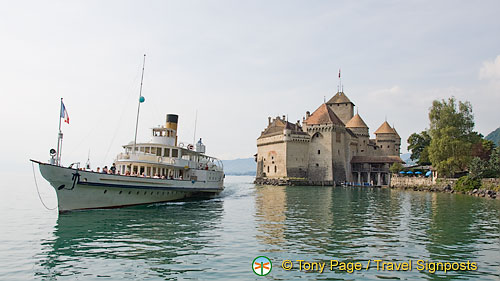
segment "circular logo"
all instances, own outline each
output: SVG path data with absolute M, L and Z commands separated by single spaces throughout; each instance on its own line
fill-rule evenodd
M 258 256 L 253 260 L 252 265 L 252 269 L 255 274 L 259 276 L 264 276 L 270 273 L 272 269 L 272 264 L 270 259 L 264 256 Z

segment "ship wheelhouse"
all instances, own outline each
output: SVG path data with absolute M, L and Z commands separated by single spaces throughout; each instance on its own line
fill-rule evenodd
M 220 160 L 204 155 L 205 147 L 200 140 L 195 146 L 190 144 L 186 146 L 180 142 L 177 146 L 177 127 L 171 126 L 167 121 L 167 126 L 152 128 L 152 134 L 150 142 L 136 143 L 132 142 L 123 146 L 124 151 L 118 155 L 115 161 L 116 167 L 118 172 L 123 175 L 140 176 L 155 178 L 186 180 L 220 181 L 223 176 L 223 166 Z

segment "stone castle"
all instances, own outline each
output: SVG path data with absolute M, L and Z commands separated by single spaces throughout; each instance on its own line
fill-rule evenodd
M 307 112 L 302 122 L 290 123 L 284 117 L 268 118 L 268 125 L 257 140 L 257 152 L 256 156 L 257 166 L 256 183 L 281 184 L 289 184 L 295 182 L 317 185 L 332 185 L 348 182 L 357 185 L 389 185 L 390 181 L 389 167 L 396 162 L 404 163 L 400 157 L 400 149 L 401 139 L 396 130 L 385 121 L 374 133 L 376 138 L 371 140 L 368 127 L 359 114 L 354 115 L 354 103 L 340 90 L 328 102 L 324 103 L 311 114 Z

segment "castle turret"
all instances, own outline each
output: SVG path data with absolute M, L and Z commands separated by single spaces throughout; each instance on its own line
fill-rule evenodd
M 354 133 L 358 139 L 357 146 L 356 154 L 362 154 L 360 155 L 366 154 L 367 148 L 367 146 L 369 142 L 369 128 L 360 116 L 361 115 L 357 114 L 348 122 L 347 121 L 346 127 Z
M 375 132 L 376 138 L 376 145 L 387 155 L 394 155 L 399 156 L 399 149 L 396 145 L 399 139 L 399 145 L 400 143 L 400 138 L 395 131 L 386 120 Z
M 369 137 L 369 128 L 360 116 L 361 115 L 357 114 L 349 120 L 346 124 L 346 128 L 349 128 L 354 134 Z
M 339 117 L 341 121 L 345 124 L 350 120 L 353 118 L 354 112 L 354 105 L 344 93 L 345 92 L 339 91 L 341 92 L 338 92 L 326 103 L 335 114 Z

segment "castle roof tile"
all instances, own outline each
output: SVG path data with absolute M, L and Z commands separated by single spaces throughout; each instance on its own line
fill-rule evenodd
M 392 127 L 391 127 L 387 121 L 386 121 L 373 133 L 378 134 L 396 134 L 396 133 Z
M 359 115 L 360 114 L 357 114 L 346 123 L 346 127 L 349 128 L 368 128 L 368 126 L 366 124 Z
M 306 119 L 306 123 L 309 125 L 331 124 L 335 124 L 344 126 L 343 122 L 342 122 L 336 114 L 324 103 Z
M 345 94 L 344 92 L 338 92 L 326 103 L 329 104 L 337 104 L 350 103 L 354 105 Z
M 351 163 L 396 163 L 394 162 L 402 163 L 406 163 L 398 156 L 353 156 L 351 160 Z

